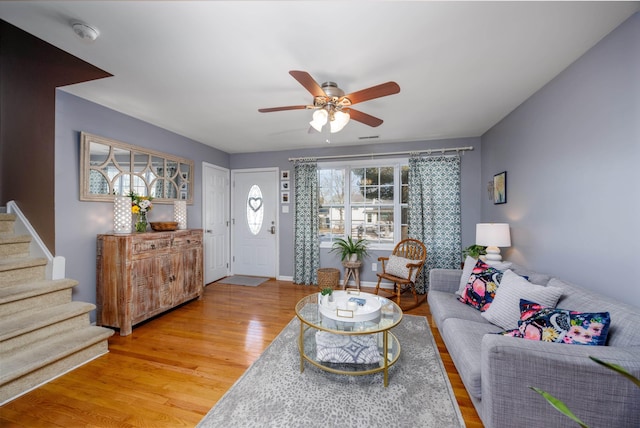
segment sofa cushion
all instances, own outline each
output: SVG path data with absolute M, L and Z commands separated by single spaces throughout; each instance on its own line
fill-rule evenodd
M 500 328 L 485 322 L 476 322 L 453 318 L 449 318 L 444 321 L 443 326 L 441 330 L 444 341 L 455 366 L 467 390 L 471 396 L 477 399 L 481 397 L 481 347 L 482 339 L 485 334 L 501 332 Z
M 510 269 L 515 273 L 526 278 L 530 282 L 534 284 L 543 285 L 547 285 L 551 278 L 550 276 L 546 274 L 533 271 L 515 263 L 511 263 Z
M 481 316 L 480 312 L 460 302 L 453 293 L 441 291 L 429 291 L 428 296 L 428 302 L 432 317 L 439 329 L 441 328 L 445 319 L 450 318 L 457 318 L 471 321 L 482 322 L 486 322 Z
M 501 279 L 503 272 L 490 266 L 481 260 L 478 260 L 476 263 L 465 288 L 459 298 L 460 301 L 481 311 L 485 311 L 490 306 Z
M 466 259 L 465 259 L 461 277 L 460 278 L 460 282 L 459 287 L 456 293 L 457 295 L 461 295 L 467 285 L 470 276 L 477 262 L 477 259 L 475 259 L 470 256 L 466 256 Z
M 522 300 L 520 304 L 521 312 L 521 320 L 517 329 L 506 332 L 506 335 L 532 340 L 559 343 L 601 346 L 605 346 L 610 322 L 610 314 L 606 312 L 580 312 L 563 309 L 546 307 L 538 303 Z
M 562 294 L 562 289 L 558 287 L 544 286 L 533 284 L 510 270 L 506 270 L 503 275 L 498 289 L 489 308 L 481 314 L 488 321 L 506 330 L 516 329 L 520 320 L 520 300 L 522 299 L 537 302 L 546 307 L 555 307 L 558 300 Z
M 457 269 L 449 269 L 435 268 L 428 271 L 429 285 L 429 291 L 434 290 L 447 292 L 454 294 L 458 289 L 461 276 L 463 270 Z
M 609 337 L 607 340 L 607 345 L 612 346 L 640 346 L 640 312 L 638 308 L 607 297 L 579 286 L 560 280 L 556 278 L 552 278 L 548 285 L 562 288 L 563 292 L 557 306 L 560 308 L 570 308 L 576 311 L 589 312 L 608 312 L 611 316 L 611 325 L 609 328 Z

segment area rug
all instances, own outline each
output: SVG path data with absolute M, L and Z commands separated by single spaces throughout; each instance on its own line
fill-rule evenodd
M 267 281 L 270 278 L 264 277 L 259 277 L 238 275 L 234 275 L 229 277 L 224 278 L 216 282 L 220 284 L 240 285 L 247 286 L 257 286 Z
M 401 323 L 392 330 L 400 342 L 402 350 L 399 360 L 389 371 L 389 387 L 383 387 L 383 373 L 357 376 L 339 375 L 323 371 L 306 362 L 304 372 L 300 373 L 300 363 L 297 341 L 299 333 L 299 321 L 296 317 L 288 324 L 263 353 L 197 425 L 202 428 L 225 427 L 323 427 L 419 427 L 424 428 L 465 427 L 450 384 L 425 317 L 405 315 Z

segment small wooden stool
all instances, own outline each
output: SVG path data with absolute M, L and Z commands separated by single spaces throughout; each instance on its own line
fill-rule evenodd
M 342 264 L 345 269 L 343 288 L 347 288 L 348 282 L 350 277 L 353 276 L 355 281 L 356 287 L 360 290 L 360 285 L 359 270 L 362 265 L 362 261 L 357 260 L 353 262 L 347 261 L 342 262 Z

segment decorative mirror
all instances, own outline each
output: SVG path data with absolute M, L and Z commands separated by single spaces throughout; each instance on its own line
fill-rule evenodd
M 176 200 L 184 200 L 189 204 L 193 204 L 193 186 L 192 182 L 194 167 L 193 161 L 93 135 L 81 132 L 80 199 L 84 201 L 112 201 L 115 195 L 128 195 L 131 191 L 141 196 L 152 196 L 154 203 L 172 203 Z

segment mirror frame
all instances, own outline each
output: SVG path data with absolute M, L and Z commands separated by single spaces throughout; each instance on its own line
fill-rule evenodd
M 80 201 L 113 201 L 115 196 L 113 192 L 113 182 L 109 182 L 109 194 L 102 194 L 90 193 L 90 179 L 91 171 L 97 171 L 110 162 L 119 172 L 116 176 L 127 175 L 132 176 L 129 182 L 130 192 L 134 183 L 133 177 L 138 177 L 146 186 L 148 195 L 150 194 L 153 181 L 149 183 L 140 175 L 134 172 L 120 169 L 118 163 L 113 161 L 114 149 L 127 150 L 131 159 L 135 155 L 148 155 L 148 165 L 150 165 L 153 157 L 162 159 L 164 167 L 169 162 L 177 163 L 178 172 L 173 179 L 164 177 L 177 187 L 178 198 L 165 198 L 153 197 L 153 203 L 170 204 L 177 200 L 184 200 L 189 204 L 193 204 L 193 194 L 194 162 L 191 160 L 149 149 L 143 148 L 118 141 L 83 132 L 81 132 L 80 190 Z M 91 155 L 90 151 L 91 143 L 100 144 L 109 147 L 109 154 L 101 165 L 93 166 L 90 162 Z M 186 182 L 186 198 L 179 195 L 183 192 L 180 186 Z M 183 173 L 184 166 L 188 167 L 186 178 Z M 181 183 L 176 182 L 177 178 L 181 178 Z

